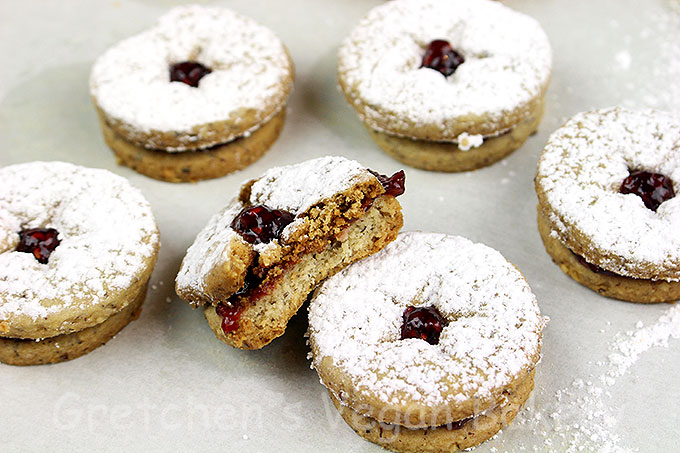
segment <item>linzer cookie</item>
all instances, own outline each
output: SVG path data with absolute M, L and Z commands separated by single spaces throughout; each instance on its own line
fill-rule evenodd
M 374 8 L 353 30 L 339 51 L 338 74 L 340 86 L 348 102 L 352 105 L 378 145 L 391 156 L 409 165 L 427 170 L 453 172 L 471 170 L 492 164 L 521 146 L 537 128 L 543 114 L 545 92 L 549 82 L 552 60 L 549 42 L 540 25 L 533 19 L 490 0 L 396 0 Z
M 617 107 L 578 114 L 552 134 L 539 161 L 535 183 L 538 200 L 538 228 L 547 251 L 565 273 L 580 283 L 605 296 L 628 301 L 646 303 L 680 300 L 680 200 L 674 196 L 680 189 L 680 117 L 676 114 L 650 110 L 635 111 Z
M 99 114 L 105 140 L 115 153 L 119 162 L 153 178 L 174 182 L 191 181 L 218 177 L 243 168 L 257 160 L 276 140 L 283 126 L 286 102 L 293 85 L 293 65 L 283 44 L 272 31 L 248 18 L 223 8 L 192 6 L 176 7 L 160 18 L 155 26 L 112 47 L 97 60 L 90 76 L 90 92 Z
M 377 252 L 394 239 L 403 223 L 400 204 L 395 198 L 404 192 L 404 171 L 389 177 L 372 172 L 356 162 L 340 157 L 324 157 L 289 166 L 273 168 L 257 179 L 246 182 L 242 187 L 239 195 L 210 220 L 187 251 L 176 280 L 177 294 L 195 307 L 203 306 L 205 315 L 213 331 L 220 340 L 234 347 L 245 349 L 259 349 L 284 333 L 289 320 L 303 304 L 312 290 L 323 280 L 353 262 Z
M 461 238 L 441 234 L 412 232 L 401 234 L 382 251 L 347 268 L 324 282 L 312 296 L 309 307 L 309 335 L 314 367 L 343 418 L 359 435 L 386 448 L 400 452 L 448 452 L 470 448 L 490 438 L 513 419 L 533 390 L 535 369 L 540 357 L 541 337 L 546 321 L 540 314 L 535 298 L 521 273 L 493 249 Z
M 134 188 L 124 179 L 105 170 L 90 169 L 60 162 L 34 162 L 0 168 L 0 298 L 0 362 L 16 365 L 29 365 L 60 362 L 78 357 L 105 343 L 139 314 L 146 295 L 146 287 L 155 264 L 159 243 L 159 233 L 149 204 L 138 190 Z

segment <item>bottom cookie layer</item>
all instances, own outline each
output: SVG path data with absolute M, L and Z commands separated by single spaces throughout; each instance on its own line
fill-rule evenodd
M 399 202 L 393 196 L 379 197 L 364 216 L 351 225 L 347 231 L 347 239 L 342 242 L 333 243 L 323 251 L 302 256 L 301 260 L 287 270 L 283 276 L 270 292 L 245 308 L 240 317 L 238 329 L 226 336 L 221 327 L 222 317 L 218 315 L 214 306 L 207 306 L 204 312 L 206 319 L 218 339 L 234 347 L 244 349 L 260 349 L 284 333 L 288 322 L 304 303 L 311 292 L 319 283 L 352 263 L 379 251 L 395 239 L 403 223 Z
M 486 138 L 481 146 L 465 151 L 460 150 L 457 143 L 427 141 L 394 136 L 368 128 L 370 135 L 380 148 L 396 159 L 410 166 L 430 171 L 455 172 L 470 171 L 490 165 L 502 159 L 520 147 L 537 129 L 544 113 L 544 103 L 542 100 L 535 113 L 506 133 L 495 137 Z
M 498 406 L 468 419 L 448 425 L 421 429 L 413 429 L 398 425 L 382 423 L 372 418 L 364 416 L 339 402 L 330 391 L 329 394 L 335 406 L 346 423 L 360 436 L 369 441 L 396 452 L 413 453 L 427 452 L 432 453 L 447 453 L 471 448 L 487 440 L 492 437 L 511 422 L 529 397 L 534 386 L 534 369 L 513 390 L 505 394 L 505 402 Z
M 105 344 L 128 324 L 140 315 L 146 296 L 147 286 L 145 285 L 135 299 L 123 309 L 100 324 L 74 333 L 56 336 L 42 340 L 0 338 L 0 362 L 18 366 L 37 365 L 57 363 L 74 359 L 86 354 Z
M 228 143 L 203 150 L 176 152 L 168 152 L 161 150 L 148 149 L 136 145 L 126 140 L 115 132 L 106 122 L 102 114 L 99 115 L 105 141 L 116 155 L 119 164 L 127 166 L 140 173 L 155 179 L 171 182 L 192 182 L 220 177 L 244 168 L 258 160 L 275 142 L 283 128 L 286 112 L 284 107 L 280 112 L 249 135 L 237 139 Z
M 604 296 L 629 302 L 644 303 L 650 303 L 671 302 L 680 299 L 680 282 L 657 281 L 644 279 L 638 279 L 595 272 L 590 269 L 579 261 L 578 256 L 565 246 L 556 238 L 551 235 L 551 228 L 541 212 L 539 206 L 539 212 L 537 217 L 538 229 L 547 252 L 563 272 L 576 281 Z

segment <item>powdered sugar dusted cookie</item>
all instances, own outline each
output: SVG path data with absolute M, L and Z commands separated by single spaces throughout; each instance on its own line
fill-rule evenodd
M 512 420 L 532 390 L 535 365 L 539 362 L 541 336 L 546 320 L 540 314 L 535 298 L 521 273 L 493 249 L 461 238 L 438 233 L 403 233 L 381 252 L 351 266 L 324 282 L 315 292 L 309 307 L 309 335 L 314 367 L 345 420 L 359 435 L 395 451 L 452 451 L 471 447 L 487 439 Z
M 464 171 L 491 164 L 518 148 L 537 127 L 543 113 L 544 94 L 548 86 L 551 69 L 551 51 L 546 35 L 535 20 L 490 0 L 396 0 L 374 8 L 349 35 L 339 51 L 338 74 L 341 88 L 380 147 L 399 160 L 415 167 L 440 171 Z
M 606 296 L 636 302 L 659 302 L 677 300 L 680 296 L 680 201 L 675 195 L 680 189 L 680 117 L 676 114 L 651 110 L 636 111 L 618 107 L 578 114 L 552 134 L 538 164 L 536 179 L 539 230 L 547 250 L 563 271 L 582 284 Z
M 261 156 L 277 138 L 283 123 L 286 102 L 293 85 L 293 66 L 285 47 L 272 31 L 250 19 L 223 8 L 193 5 L 176 7 L 160 18 L 155 26 L 112 47 L 97 60 L 90 76 L 90 91 L 99 113 L 106 141 L 111 146 L 121 162 L 149 176 L 170 181 L 187 181 L 220 176 L 248 165 Z
M 159 233 L 149 205 L 140 192 L 124 179 L 105 170 L 90 169 L 59 162 L 35 162 L 0 168 L 0 309 L 0 360 L 10 363 L 25 364 L 53 362 L 77 357 L 106 341 L 132 319 L 144 300 L 146 286 L 154 266 L 159 245 Z M 87 330 L 87 336 L 81 335 L 79 342 L 66 341 L 64 337 Z M 106 323 L 130 305 L 135 306 L 114 322 Z M 79 352 L 69 350 L 67 344 L 77 348 Z
M 402 225 L 401 207 L 395 197 L 404 192 L 404 172 L 399 172 L 389 178 L 372 172 L 354 161 L 339 157 L 324 157 L 289 166 L 272 168 L 259 178 L 245 183 L 239 195 L 209 221 L 188 250 L 176 280 L 177 294 L 196 307 L 204 305 L 206 318 L 219 339 L 235 347 L 247 349 L 261 348 L 284 333 L 288 321 L 297 311 L 318 283 L 353 262 L 378 251 L 395 238 Z

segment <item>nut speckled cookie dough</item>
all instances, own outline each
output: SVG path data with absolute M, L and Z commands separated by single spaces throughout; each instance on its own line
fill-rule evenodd
M 404 190 L 404 175 L 401 171 L 390 177 L 376 174 L 354 161 L 339 157 L 324 157 L 288 166 L 272 168 L 259 178 L 245 183 L 239 195 L 210 220 L 187 251 L 176 280 L 177 294 L 195 307 L 204 307 L 205 317 L 218 339 L 236 348 L 259 349 L 284 333 L 289 320 L 302 305 L 311 291 L 324 279 L 355 261 L 377 252 L 394 239 L 402 225 L 401 207 L 396 199 Z
M 0 361 L 24 365 L 56 362 L 77 357 L 104 343 L 134 317 L 144 299 L 147 283 L 155 265 L 159 242 L 158 230 L 149 205 L 140 192 L 124 179 L 105 170 L 90 169 L 60 162 L 35 162 L 0 168 L 0 268 Z
M 551 136 L 538 165 L 535 184 L 538 197 L 538 225 L 546 250 L 565 273 L 580 283 L 605 296 L 640 303 L 667 302 L 680 299 L 680 200 L 674 195 L 680 188 L 680 118 L 675 114 L 651 110 L 635 111 L 618 107 L 578 114 Z
M 282 128 L 286 102 L 293 85 L 293 64 L 284 45 L 272 31 L 250 19 L 223 8 L 193 5 L 173 8 L 149 30 L 120 42 L 101 56 L 94 65 L 90 79 L 90 92 L 98 112 L 106 142 L 116 154 L 119 162 L 153 178 L 174 182 L 190 181 L 218 177 L 245 167 L 259 158 L 276 140 Z
M 540 314 L 535 298 L 521 273 L 494 250 L 462 238 L 432 233 L 403 233 L 382 251 L 348 268 L 325 281 L 314 293 L 309 305 L 309 335 L 314 367 L 344 419 L 361 436 L 392 450 L 407 452 L 433 451 L 440 452 L 469 448 L 491 437 L 512 420 L 532 390 L 534 371 L 540 357 L 541 336 L 546 320 Z
M 348 101 L 355 109 L 378 145 L 392 156 L 409 165 L 435 171 L 465 171 L 489 165 L 517 149 L 536 129 L 543 115 L 545 92 L 549 83 L 552 61 L 550 45 L 544 32 L 535 20 L 490 0 L 396 0 L 373 9 L 350 34 L 339 51 L 338 66 L 339 83 Z

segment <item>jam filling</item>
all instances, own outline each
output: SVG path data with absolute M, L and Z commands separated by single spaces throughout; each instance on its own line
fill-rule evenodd
M 454 73 L 458 67 L 465 62 L 464 57 L 453 49 L 449 42 L 444 40 L 435 40 L 430 42 L 425 51 L 422 61 L 421 66 L 439 71 L 442 74 L 447 77 Z
M 579 255 L 572 252 L 579 262 L 581 264 L 593 272 L 599 274 L 610 276 L 620 277 L 621 276 L 610 271 L 604 269 L 600 267 L 585 260 L 585 258 Z
M 430 345 L 435 345 L 439 343 L 440 334 L 444 327 L 448 325 L 448 321 L 442 317 L 438 310 L 433 306 L 428 307 L 407 307 L 403 314 L 403 323 L 401 329 L 401 335 L 400 339 L 418 338 L 427 341 Z
M 640 170 L 630 172 L 629 176 L 625 178 L 619 190 L 623 194 L 627 194 L 632 193 L 640 197 L 647 208 L 655 212 L 662 203 L 674 197 L 673 181 L 669 178 L 662 174 L 649 172 Z
M 31 253 L 40 264 L 47 264 L 51 254 L 61 242 L 58 238 L 59 233 L 56 229 L 50 228 L 46 229 L 40 228 L 24 230 L 19 232 L 20 240 L 15 251 L 27 253 Z
M 221 327 L 225 335 L 237 330 L 239 326 L 239 321 L 241 314 L 243 310 L 243 307 L 239 305 L 232 305 L 228 303 L 226 304 L 219 304 L 216 309 L 217 314 L 223 318 L 222 320 Z
M 257 205 L 245 208 L 238 214 L 232 222 L 231 227 L 242 236 L 244 240 L 251 244 L 267 243 L 274 239 L 279 239 L 285 227 L 291 223 L 294 219 L 295 215 L 285 211 L 273 209 L 263 205 Z
M 380 182 L 383 186 L 385 190 L 385 195 L 390 195 L 396 197 L 402 195 L 405 191 L 405 174 L 403 170 L 400 171 L 388 177 L 388 176 L 380 174 L 372 170 L 369 170 Z
M 171 65 L 169 70 L 171 82 L 181 82 L 193 87 L 198 87 L 200 80 L 206 75 L 212 72 L 212 70 L 197 62 L 189 61 L 182 62 Z
M 217 314 L 223 318 L 222 323 L 222 329 L 225 335 L 233 332 L 238 329 L 240 316 L 244 308 L 240 302 L 240 298 L 247 297 L 254 301 L 267 293 L 272 282 L 263 286 L 261 285 L 265 278 L 256 275 L 253 271 L 255 269 L 251 267 L 248 271 L 244 280 L 244 284 L 240 289 L 230 296 L 226 303 L 219 304 L 216 308 Z

